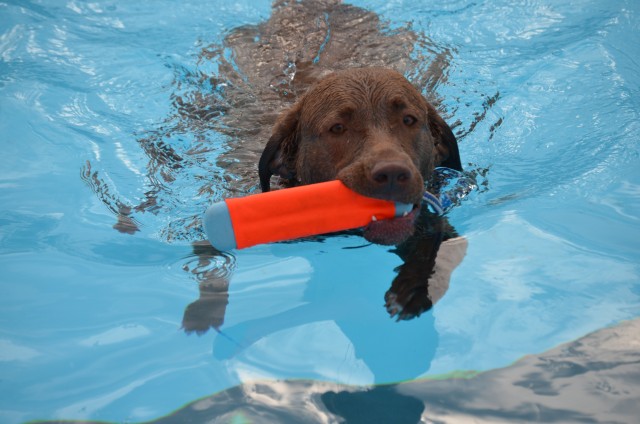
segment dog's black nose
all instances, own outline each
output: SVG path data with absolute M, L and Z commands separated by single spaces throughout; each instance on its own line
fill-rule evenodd
M 405 186 L 412 178 L 412 171 L 405 164 L 398 162 L 380 162 L 371 167 L 370 177 L 375 186 L 382 190 L 391 190 Z

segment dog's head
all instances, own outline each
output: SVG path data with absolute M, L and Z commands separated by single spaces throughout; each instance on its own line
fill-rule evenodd
M 397 244 L 407 239 L 413 232 L 413 227 L 425 185 L 436 165 L 462 170 L 456 139 L 449 127 L 413 85 L 397 72 L 381 68 L 361 68 L 333 73 L 318 82 L 289 110 L 280 116 L 259 161 L 259 173 L 262 191 L 270 191 L 270 176 L 277 175 L 295 185 L 316 183 L 337 179 L 356 192 L 366 196 L 416 205 L 413 212 L 407 217 L 375 222 L 366 229 L 364 235 L 368 240 L 382 244 Z

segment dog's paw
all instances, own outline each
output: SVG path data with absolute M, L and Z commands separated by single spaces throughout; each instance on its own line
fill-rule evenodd
M 187 306 L 184 313 L 182 324 L 182 329 L 188 334 L 194 333 L 201 335 L 205 333 L 211 328 L 217 329 L 221 327 L 224 321 L 224 315 L 228 300 L 228 295 L 222 294 L 217 296 L 208 296 L 205 298 L 201 298 Z
M 397 321 L 404 320 L 409 320 L 417 317 L 432 307 L 432 303 L 429 297 L 427 287 L 415 287 L 411 290 L 407 290 L 397 293 L 391 290 L 387 291 L 385 295 L 385 307 L 391 318 L 397 317 Z

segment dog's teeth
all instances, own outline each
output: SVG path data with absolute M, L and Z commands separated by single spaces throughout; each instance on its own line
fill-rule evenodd
M 372 221 L 375 222 L 378 220 L 376 216 L 372 216 Z

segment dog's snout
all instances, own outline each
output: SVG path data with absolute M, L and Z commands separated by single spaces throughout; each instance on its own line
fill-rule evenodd
M 406 185 L 412 178 L 412 171 L 405 165 L 399 162 L 382 162 L 376 164 L 372 167 L 370 175 L 371 179 L 378 187 L 383 188 L 392 189 L 395 187 Z

